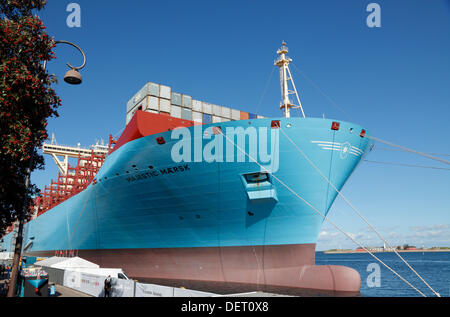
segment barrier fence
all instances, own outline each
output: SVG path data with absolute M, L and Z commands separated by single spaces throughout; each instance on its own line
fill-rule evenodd
M 152 284 L 140 283 L 133 280 L 127 280 L 115 278 L 111 278 L 112 282 L 111 281 L 112 286 L 110 294 L 111 297 L 207 297 L 217 295 L 213 293 L 191 290 L 180 288 Z M 73 271 L 48 268 L 42 268 L 47 271 L 48 270 L 50 281 L 89 295 L 96 297 L 104 297 L 104 282 L 107 277 L 93 274 Z

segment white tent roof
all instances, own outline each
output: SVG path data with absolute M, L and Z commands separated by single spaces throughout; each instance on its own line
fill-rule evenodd
M 34 263 L 34 266 L 42 266 L 51 267 L 51 265 L 64 261 L 68 259 L 67 257 L 59 257 L 53 256 L 55 257 L 51 257 L 44 260 L 38 261 Z
M 35 266 L 43 266 L 61 269 L 74 268 L 99 268 L 99 265 L 96 264 L 83 259 L 79 257 L 51 257 L 51 258 L 41 261 L 35 263 Z

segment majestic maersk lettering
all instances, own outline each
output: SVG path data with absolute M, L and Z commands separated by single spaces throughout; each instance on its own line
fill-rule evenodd
M 171 174 L 179 172 L 183 172 L 189 170 L 189 168 L 187 164 L 183 166 L 181 166 L 175 167 L 163 169 L 160 169 L 161 176 L 162 175 L 167 174 Z
M 176 166 L 163 169 L 159 169 L 159 172 L 155 170 L 141 173 L 125 178 L 128 182 L 132 182 L 146 179 L 156 177 L 160 175 L 175 174 L 173 173 L 184 172 L 190 170 L 188 163 L 184 165 Z

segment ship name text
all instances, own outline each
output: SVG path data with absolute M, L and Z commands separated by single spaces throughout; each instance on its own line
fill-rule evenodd
M 126 178 L 126 181 L 131 182 L 157 177 L 161 175 L 167 175 L 172 174 L 189 171 L 190 169 L 188 164 L 184 164 L 184 165 L 175 166 L 157 170 L 158 169 L 153 169 L 149 171 L 143 172 L 133 175 L 130 176 Z

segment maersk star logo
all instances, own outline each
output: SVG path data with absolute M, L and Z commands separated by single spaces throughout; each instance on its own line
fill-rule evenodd
M 348 142 L 346 142 L 341 144 L 340 155 L 341 159 L 345 159 L 347 156 L 350 150 L 351 146 L 352 145 Z
M 321 148 L 323 150 L 339 151 L 340 153 L 340 159 L 344 159 L 349 155 L 347 154 L 351 154 L 355 156 L 361 156 L 363 153 L 363 151 L 357 147 L 351 145 L 349 141 L 344 142 L 344 143 L 325 141 L 311 141 L 311 143 L 315 144 Z

